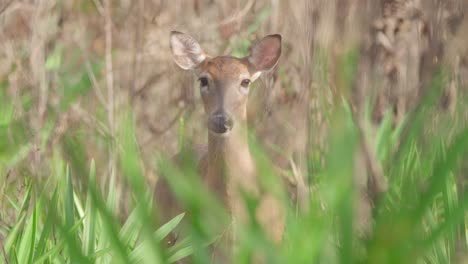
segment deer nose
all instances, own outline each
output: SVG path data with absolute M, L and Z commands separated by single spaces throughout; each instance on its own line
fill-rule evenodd
M 227 132 L 231 130 L 233 126 L 233 121 L 229 114 L 225 112 L 217 112 L 212 115 L 211 116 L 209 120 L 209 129 L 213 132 L 220 134 L 226 133 Z

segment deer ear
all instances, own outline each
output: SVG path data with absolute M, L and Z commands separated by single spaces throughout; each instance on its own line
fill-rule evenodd
M 206 57 L 198 42 L 192 37 L 190 35 L 175 31 L 171 31 L 170 40 L 170 44 L 173 56 L 175 63 L 184 70 L 188 70 L 195 69 Z
M 277 34 L 266 36 L 261 40 L 253 44 L 250 50 L 250 54 L 247 59 L 254 68 L 256 72 L 260 72 L 267 71 L 271 70 L 277 63 L 281 54 L 281 35 Z

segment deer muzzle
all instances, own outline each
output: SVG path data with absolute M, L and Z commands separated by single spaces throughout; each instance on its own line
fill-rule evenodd
M 211 115 L 208 121 L 208 127 L 210 131 L 215 133 L 218 134 L 223 134 L 227 133 L 232 130 L 234 123 L 232 118 L 228 113 L 220 111 L 218 111 Z

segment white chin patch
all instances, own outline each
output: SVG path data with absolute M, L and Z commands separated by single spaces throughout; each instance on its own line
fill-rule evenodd
M 210 129 L 208 129 L 210 134 L 216 136 L 216 137 L 225 138 L 229 136 L 231 132 L 231 130 L 229 130 L 224 133 L 217 133 L 213 131 Z

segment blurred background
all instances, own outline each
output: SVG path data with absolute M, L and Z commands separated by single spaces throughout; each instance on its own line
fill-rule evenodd
M 153 186 L 159 177 L 156 155 L 172 156 L 179 151 L 181 134 L 196 143 L 207 142 L 198 84 L 192 74 L 179 69 L 172 60 L 168 39 L 171 29 L 187 33 L 198 40 L 205 52 L 213 56 L 225 54 L 241 57 L 248 55 L 251 43 L 267 34 L 280 33 L 283 38 L 282 56 L 275 70 L 262 76 L 251 91 L 249 105 L 249 125 L 269 159 L 298 185 L 295 196 L 308 207 L 308 192 L 318 188 L 333 144 L 330 140 L 335 112 L 345 104 L 358 131 L 356 149 L 352 151 L 353 182 L 358 194 L 355 216 L 363 233 L 371 229 L 372 205 L 382 193 L 393 190 L 388 178 L 394 171 L 392 166 L 405 152 L 407 137 L 418 149 L 418 153 L 430 153 L 435 144 L 434 135 L 447 145 L 468 126 L 468 0 L 235 0 L 229 1 L 207 0 L 0 0 L 0 191 L 0 241 L 5 241 L 18 219 L 17 199 L 22 200 L 32 182 L 40 186 L 64 175 L 61 171 L 68 164 L 78 194 L 86 192 L 91 159 L 95 161 L 98 179 L 105 183 L 114 174 L 117 187 L 125 189 L 120 151 L 119 134 L 128 124 L 123 121 L 129 112 L 134 118 L 134 137 L 145 182 Z M 453 234 L 447 256 L 466 256 L 466 220 L 457 223 L 458 231 Z M 452 188 L 457 201 L 466 201 L 467 156 L 460 156 L 462 171 L 454 174 Z M 131 195 L 123 190 L 116 215 L 123 218 L 129 214 Z M 420 127 L 417 133 L 409 127 L 417 123 Z

